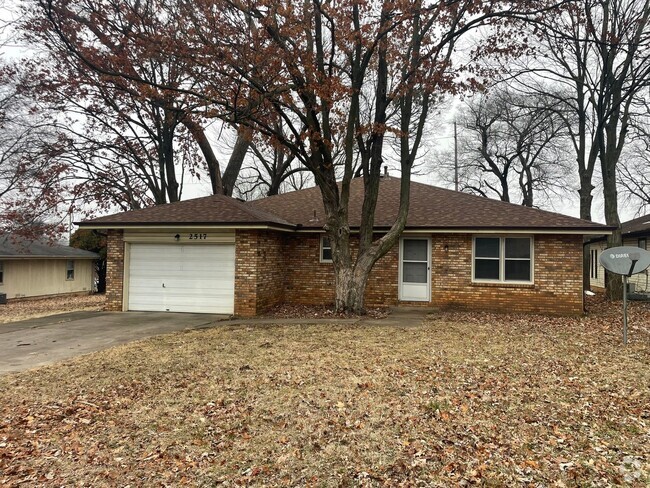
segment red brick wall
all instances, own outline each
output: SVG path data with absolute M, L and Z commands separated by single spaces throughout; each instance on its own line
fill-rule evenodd
M 475 283 L 471 281 L 472 236 L 468 234 L 434 237 L 432 244 L 432 302 L 433 306 L 516 312 L 534 312 L 558 314 L 581 314 L 583 310 L 582 269 L 582 236 L 546 235 L 535 235 L 534 240 L 534 285 Z M 444 245 L 448 245 L 448 251 L 444 250 Z
M 546 235 L 536 235 L 534 241 L 534 285 L 528 285 L 472 283 L 472 234 L 432 235 L 432 302 L 408 302 L 408 305 L 417 305 L 503 311 L 535 312 L 565 314 L 581 314 L 583 310 L 582 293 L 582 240 L 580 236 Z M 319 263 L 320 235 L 287 235 L 286 256 L 287 269 L 285 299 L 287 303 L 317 305 L 332 304 L 334 300 L 334 276 L 332 263 Z M 388 254 L 377 262 L 370 276 L 366 293 L 366 302 L 367 307 L 390 306 L 398 303 L 398 246 L 395 246 Z
M 245 317 L 258 315 L 283 302 L 285 294 L 285 269 L 284 236 L 278 232 L 252 231 L 237 231 L 236 236 L 235 301 L 235 315 Z
M 124 260 L 124 251 L 123 230 L 108 230 L 107 237 L 107 265 L 106 288 L 106 310 L 113 311 L 122 311 L 123 301 Z
M 333 263 L 320 263 L 320 244 L 321 234 L 302 234 L 300 235 L 290 235 L 286 237 L 285 259 L 287 264 L 285 302 L 293 304 L 318 305 L 332 305 L 335 299 L 334 272 Z M 395 246 L 389 253 L 377 262 L 374 267 L 368 282 L 365 294 L 365 304 L 369 307 L 375 307 L 395 305 L 398 300 L 397 280 L 398 276 L 398 246 Z M 352 239 L 353 255 L 358 248 L 358 242 Z

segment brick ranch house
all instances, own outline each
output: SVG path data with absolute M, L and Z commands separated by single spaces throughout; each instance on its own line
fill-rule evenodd
M 311 188 L 248 202 L 217 195 L 102 217 L 80 223 L 80 227 L 108 231 L 107 299 L 110 311 L 162 311 L 234 314 L 243 317 L 256 316 L 279 304 L 321 305 L 334 303 L 334 274 L 329 243 L 323 230 L 324 212 L 319 188 Z M 375 264 L 367 286 L 365 304 L 370 307 L 407 303 L 439 307 L 562 314 L 583 313 L 582 262 L 583 236 L 608 234 L 609 227 L 587 221 L 413 182 L 407 227 L 397 246 Z M 376 233 L 387 230 L 394 220 L 399 206 L 400 179 L 392 177 L 382 177 L 376 214 Z M 351 183 L 350 222 L 352 231 L 359 226 L 364 182 L 358 178 Z

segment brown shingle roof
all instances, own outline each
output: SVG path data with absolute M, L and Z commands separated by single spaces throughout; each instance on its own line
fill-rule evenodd
M 559 214 L 467 194 L 420 183 L 412 182 L 410 203 L 407 224 L 407 228 L 458 229 L 537 229 L 588 230 L 608 230 L 604 225 Z M 317 187 L 251 201 L 250 206 L 270 212 L 296 224 L 301 224 L 303 228 L 321 228 L 324 224 L 324 213 L 320 191 Z M 376 213 L 375 228 L 389 228 L 397 217 L 400 195 L 400 178 L 386 177 L 381 179 Z M 364 195 L 363 180 L 359 178 L 352 181 L 350 192 L 350 227 L 359 227 L 361 210 Z
M 80 226 L 92 227 L 94 225 L 114 225 L 118 226 L 178 224 L 183 225 L 216 225 L 220 224 L 229 225 L 263 224 L 293 227 L 295 226 L 278 216 L 254 207 L 235 199 L 221 195 L 211 196 L 193 199 L 110 215 L 89 220 L 79 223 Z
M 324 222 L 324 212 L 320 188 L 314 187 L 248 202 L 243 202 L 219 195 L 195 199 L 97 218 L 79 224 L 86 227 L 113 225 L 117 226 L 178 224 L 183 225 L 234 225 L 257 224 L 277 225 L 291 228 L 322 229 Z M 609 228 L 600 224 L 563 215 L 444 189 L 420 183 L 412 182 L 411 195 L 407 229 L 442 229 L 509 230 L 513 229 L 587 231 L 605 231 Z M 400 178 L 386 177 L 381 179 L 375 226 L 379 229 L 390 227 L 396 218 L 399 206 L 400 188 Z M 351 181 L 350 200 L 350 224 L 352 228 L 359 227 L 364 191 L 362 178 Z

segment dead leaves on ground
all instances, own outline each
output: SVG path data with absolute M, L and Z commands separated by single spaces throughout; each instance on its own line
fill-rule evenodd
M 421 327 L 313 325 L 301 326 L 228 327 L 166 336 L 91 355 L 65 364 L 0 379 L 0 484 L 11 486 L 194 486 L 281 485 L 440 486 L 576 486 L 647 485 L 650 474 L 650 336 L 647 331 L 650 308 L 640 303 L 630 307 L 631 343 L 625 350 L 620 343 L 620 311 L 605 304 L 590 302 L 591 314 L 582 318 L 563 318 L 454 312 L 434 314 Z
M 48 316 L 56 314 L 79 311 L 102 310 L 105 304 L 105 295 L 101 294 L 72 294 L 53 297 L 39 297 L 9 300 L 7 304 L 0 306 L 0 327 L 3 323 L 7 323 L 34 318 Z

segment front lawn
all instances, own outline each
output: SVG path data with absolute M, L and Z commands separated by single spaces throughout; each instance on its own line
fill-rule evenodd
M 80 311 L 98 311 L 103 309 L 106 299 L 104 294 L 68 294 L 50 297 L 36 297 L 16 299 L 9 300 L 8 303 L 0 305 L 0 325 L 29 319 L 42 317 L 65 313 Z
M 631 313 L 631 345 L 621 347 L 618 310 L 581 319 L 458 313 L 438 313 L 416 328 L 385 325 L 233 326 L 168 335 L 94 354 L 67 363 L 0 379 L 0 486 L 230 486 L 239 484 L 328 486 L 417 484 L 439 486 L 465 484 L 553 486 L 646 485 L 650 480 L 650 338 L 647 307 L 636 304 Z

